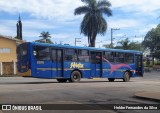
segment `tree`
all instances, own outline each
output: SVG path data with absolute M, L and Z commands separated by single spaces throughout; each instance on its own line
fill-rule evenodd
M 103 46 L 103 47 L 108 48 L 112 48 L 112 45 L 110 44 L 106 44 L 104 45 Z
M 118 42 L 121 46 L 120 47 L 119 45 L 120 49 L 125 49 L 125 50 L 129 49 L 129 44 L 130 42 L 128 38 L 124 39 L 126 40 L 122 40 Z
M 119 45 L 114 47 L 114 49 L 119 49 L 132 50 L 137 50 L 141 51 L 142 49 L 141 43 L 137 42 L 132 42 L 134 41 L 130 42 L 131 41 L 127 38 L 124 40 L 122 40 L 117 43 L 121 45 Z M 111 48 L 110 44 L 108 45 L 102 45 L 107 48 Z
M 160 50 L 160 24 L 155 28 L 153 28 L 149 31 L 147 33 L 145 37 L 143 42 L 142 43 L 143 46 L 146 50 L 148 48 L 149 49 L 152 56 L 152 64 L 154 64 L 154 57 L 156 57 L 160 56 L 159 52 Z
M 51 43 L 54 43 L 48 38 L 51 38 L 51 36 L 49 32 L 43 32 L 45 31 L 41 32 L 39 37 L 42 37 L 42 39 L 38 40 L 36 40 L 36 42 L 49 43 L 53 44 Z
M 42 37 L 44 39 L 52 38 L 51 37 L 49 32 L 44 32 L 43 30 L 42 34 L 41 32 L 39 37 Z
M 130 42 L 129 47 L 130 50 L 134 50 L 143 51 L 142 44 L 138 42 Z
M 105 0 L 98 1 L 94 0 L 81 0 L 81 1 L 86 4 L 83 6 L 79 6 L 81 7 L 76 8 L 74 14 L 77 15 L 85 14 L 81 23 L 80 30 L 81 30 L 80 32 L 86 36 L 88 37 L 88 42 L 90 47 L 95 47 L 95 42 L 97 34 L 99 34 L 104 35 L 107 29 L 107 23 L 103 16 L 103 14 L 108 15 L 106 16 L 111 16 L 112 14 L 112 12 L 110 8 L 108 8 L 112 5 L 111 4 L 109 1 Z

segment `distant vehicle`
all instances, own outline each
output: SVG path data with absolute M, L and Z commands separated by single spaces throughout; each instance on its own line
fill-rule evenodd
M 130 77 L 143 76 L 143 63 L 142 52 L 138 51 L 131 50 L 109 49 L 104 49 L 89 47 L 82 47 L 63 45 L 48 44 L 44 43 L 32 42 L 28 42 L 22 44 L 18 46 L 17 51 L 17 56 L 18 60 L 17 65 L 19 75 L 24 76 L 32 77 L 45 78 L 53 78 L 57 79 L 58 82 L 65 82 L 68 80 L 71 82 L 79 82 L 81 78 L 108 78 L 109 81 L 112 82 L 116 79 L 123 79 L 124 82 L 128 82 L 130 79 Z

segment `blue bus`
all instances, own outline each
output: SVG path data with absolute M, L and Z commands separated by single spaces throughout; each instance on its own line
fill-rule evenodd
M 131 50 L 109 49 L 104 49 L 89 47 L 81 47 L 65 45 L 59 45 L 42 43 L 34 42 L 28 42 L 20 44 L 17 48 L 17 60 L 18 58 L 17 64 L 18 74 L 22 76 L 30 77 L 47 78 L 53 78 L 57 79 L 58 82 L 67 82 L 67 80 L 70 82 L 78 82 L 83 78 L 108 78 L 109 81 L 112 82 L 116 79 L 121 79 L 125 82 L 129 81 L 131 77 L 142 76 L 144 71 L 143 68 L 143 56 L 142 52 L 138 51 Z

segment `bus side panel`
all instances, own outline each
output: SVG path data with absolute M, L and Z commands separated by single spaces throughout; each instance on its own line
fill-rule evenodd
M 32 75 L 33 77 L 44 78 L 53 78 L 52 73 L 51 63 L 53 62 L 49 61 L 37 61 L 33 60 L 32 63 L 33 64 L 32 67 L 33 65 L 32 70 Z
M 103 68 L 103 73 L 102 77 L 105 78 L 111 78 L 112 77 L 110 73 L 111 73 L 110 69 L 110 65 L 106 62 L 103 62 L 102 66 Z
M 130 70 L 129 69 L 125 67 L 121 67 L 119 68 L 113 72 L 113 73 L 116 79 L 117 78 L 123 78 L 124 77 L 124 73 L 126 70 Z
M 135 73 L 134 69 L 135 71 L 135 66 L 136 65 L 133 64 L 129 65 L 123 66 L 114 71 L 113 73 L 116 79 L 117 78 L 124 78 L 124 74 L 126 71 L 130 71 L 131 73 L 131 77 L 134 77 L 135 76 L 134 71 Z
M 70 75 L 73 69 L 71 67 L 71 62 L 67 61 L 64 61 L 64 78 L 70 78 Z
M 85 62 L 81 63 L 83 62 L 66 62 L 65 60 L 64 65 L 64 78 L 70 78 L 70 76 L 73 70 L 79 70 L 81 73 L 83 78 L 91 78 L 90 69 L 91 71 L 90 67 L 90 63 Z
M 136 65 L 134 64 L 131 64 L 130 66 L 132 69 L 131 73 L 132 71 L 132 76 L 130 77 L 136 77 Z
M 90 69 L 91 64 L 88 62 L 83 62 L 80 64 L 83 64 L 83 68 L 79 69 L 79 71 L 80 69 L 82 73 L 82 77 L 85 78 L 92 78 L 91 73 L 91 67 Z M 79 63 L 80 63 L 80 62 L 79 61 Z

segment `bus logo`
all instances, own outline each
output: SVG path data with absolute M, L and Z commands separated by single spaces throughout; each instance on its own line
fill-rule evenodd
M 79 68 L 77 69 L 81 68 L 84 68 L 84 64 L 73 62 L 72 62 L 70 66 L 70 68 Z

